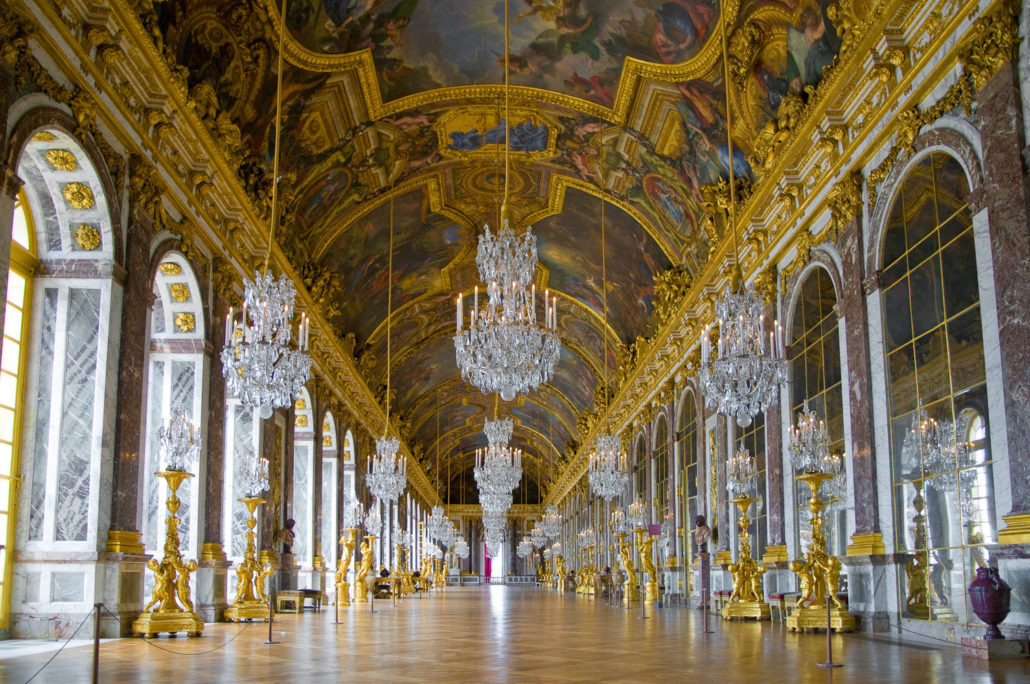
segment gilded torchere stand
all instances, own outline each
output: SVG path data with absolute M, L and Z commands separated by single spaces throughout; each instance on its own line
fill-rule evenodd
M 631 542 L 627 540 L 627 533 L 616 533 L 621 562 L 626 575 L 626 579 L 624 583 L 624 601 L 626 605 L 636 602 L 638 599 L 637 588 L 637 575 L 634 562 L 632 558 Z
M 402 546 L 397 546 L 398 556 L 398 576 L 399 580 L 398 585 L 399 589 L 397 593 L 399 597 L 403 597 L 408 594 L 414 593 L 415 589 L 413 579 L 407 563 L 407 549 Z
M 649 578 L 645 585 L 645 593 L 644 600 L 648 603 L 657 603 L 659 599 L 659 591 L 657 577 L 657 569 L 653 560 L 653 540 L 648 534 L 645 539 L 646 528 L 638 528 L 636 531 L 638 552 L 640 556 L 641 569 L 646 572 Z
M 827 473 L 817 472 L 801 475 L 796 478 L 807 483 L 811 493 L 808 505 L 811 514 L 811 543 L 804 559 L 791 561 L 790 568 L 798 577 L 800 595 L 793 612 L 787 619 L 787 628 L 794 631 L 809 629 L 827 628 L 826 606 L 827 596 L 830 603 L 830 628 L 839 631 L 854 631 L 855 621 L 838 597 L 841 563 L 839 559 L 827 554 L 824 521 L 820 513 L 823 503 L 817 494 L 822 483 L 834 475 Z
M 362 557 L 360 562 L 355 580 L 355 603 L 363 603 L 368 602 L 368 587 L 366 580 L 368 573 L 372 570 L 374 542 L 376 537 L 372 535 L 366 535 L 360 546 Z
M 555 556 L 556 572 L 557 573 L 556 588 L 559 593 L 563 595 L 567 589 L 567 572 L 564 557 L 559 554 Z
M 155 583 L 151 600 L 140 615 L 132 624 L 132 632 L 149 638 L 163 632 L 175 633 L 184 631 L 191 637 L 200 636 L 205 626 L 195 611 L 190 595 L 189 576 L 198 567 L 195 559 L 184 563 L 180 554 L 178 527 L 180 520 L 176 515 L 181 502 L 177 495 L 177 491 L 183 481 L 194 475 L 181 471 L 162 471 L 154 474 L 166 480 L 171 492 L 166 503 L 168 512 L 163 560 L 159 562 L 151 557 L 146 566 L 154 573 Z M 154 611 L 150 612 L 156 604 L 160 604 Z
M 764 600 L 764 594 L 762 586 L 762 576 L 766 571 L 765 566 L 758 563 L 752 558 L 749 531 L 750 518 L 747 513 L 750 507 L 757 499 L 744 495 L 729 502 L 738 505 L 741 515 L 738 522 L 740 530 L 738 560 L 729 567 L 733 578 L 733 590 L 729 601 L 722 610 L 722 618 L 729 620 L 747 618 L 766 620 L 770 619 L 770 607 Z
M 355 546 L 355 541 L 357 528 L 347 528 L 344 535 L 340 541 L 344 549 L 344 555 L 339 564 L 335 577 L 336 593 L 338 606 L 350 606 L 350 588 L 347 580 L 347 576 L 352 559 Z
M 237 591 L 234 603 L 227 608 L 224 614 L 227 621 L 236 622 L 255 619 L 268 621 L 270 616 L 267 596 L 265 592 L 265 579 L 273 573 L 270 567 L 264 568 L 258 563 L 256 553 L 256 508 L 265 502 L 262 498 L 242 498 L 237 500 L 247 506 L 248 512 L 246 539 L 246 546 L 243 561 L 236 567 L 237 583 Z
M 434 559 L 434 578 L 433 587 L 436 588 L 442 589 L 446 587 L 446 576 L 444 570 L 444 563 L 443 559 Z

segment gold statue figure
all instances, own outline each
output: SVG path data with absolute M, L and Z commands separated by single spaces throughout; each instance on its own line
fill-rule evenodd
M 343 545 L 344 551 L 343 559 L 339 562 L 337 571 L 335 575 L 335 580 L 337 599 L 337 605 L 350 606 L 350 592 L 347 577 L 355 546 L 355 535 L 357 530 L 354 528 L 350 528 L 344 531 L 346 532 L 339 542 Z
M 191 591 L 189 585 L 189 574 L 195 571 L 198 567 L 195 560 L 190 560 L 187 564 L 182 564 L 181 559 L 175 563 L 175 567 L 178 572 L 178 576 L 176 580 L 176 594 L 185 611 L 192 613 L 194 612 L 194 605 L 191 599 Z
M 367 595 L 368 589 L 366 581 L 366 577 L 371 570 L 373 561 L 374 536 L 366 536 L 360 545 L 360 551 L 362 555 L 355 580 L 355 603 L 363 603 L 368 601 Z
M 268 600 L 264 592 L 264 579 L 273 572 L 271 567 L 264 568 L 258 563 L 256 547 L 256 509 L 265 502 L 262 498 L 251 497 L 236 500 L 248 508 L 246 543 L 243 559 L 236 568 L 237 581 L 235 598 L 233 604 L 227 607 L 224 616 L 227 621 L 236 622 L 246 620 L 269 620 L 269 611 Z
M 626 579 L 624 583 L 624 589 L 625 603 L 629 604 L 637 600 L 637 594 L 636 590 L 637 580 L 637 575 L 634 562 L 632 557 L 631 544 L 625 533 L 620 533 L 616 535 L 618 542 L 618 547 L 621 561 L 626 575 Z
M 559 554 L 555 557 L 556 561 L 557 581 L 556 587 L 558 592 L 564 594 L 567 589 L 567 576 L 565 560 L 563 556 Z
M 641 568 L 648 576 L 648 580 L 645 584 L 645 595 L 644 600 L 649 603 L 656 603 L 659 599 L 658 592 L 657 569 L 653 560 L 653 539 L 647 534 L 645 529 L 641 528 L 636 530 L 637 538 L 637 546 L 640 559 Z
M 758 563 L 752 557 L 749 529 L 750 519 L 747 514 L 750 507 L 757 499 L 748 496 L 744 496 L 730 500 L 740 509 L 740 517 L 738 521 L 739 537 L 738 561 L 729 567 L 733 580 L 733 589 L 729 601 L 722 610 L 722 616 L 728 620 L 744 618 L 770 619 L 770 608 L 764 600 L 764 594 L 762 586 L 762 577 L 766 571 L 765 566 Z

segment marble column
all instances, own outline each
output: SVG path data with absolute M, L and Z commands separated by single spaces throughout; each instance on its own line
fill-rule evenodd
M 212 298 L 207 350 L 209 367 L 206 392 L 207 400 L 205 456 L 207 460 L 204 499 L 205 513 L 201 552 L 197 574 L 197 611 L 205 622 L 221 621 L 226 604 L 226 577 L 231 563 L 226 560 L 222 536 L 223 508 L 241 504 L 223 501 L 225 449 L 225 428 L 227 417 L 225 382 L 221 366 L 220 355 L 225 333 L 225 320 L 229 307 L 225 293 L 215 292 Z
M 977 97 L 983 155 L 986 198 L 996 297 L 1002 385 L 1004 389 L 1004 416 L 991 415 L 991 424 L 1005 426 L 1008 451 L 1012 504 L 1011 512 L 1004 519 L 1007 527 L 998 533 L 1000 543 L 1030 543 L 1030 411 L 1026 410 L 1030 402 L 1030 306 L 1030 233 L 1028 229 L 1028 191 L 1024 164 L 1020 154 L 1024 147 L 1021 105 L 1017 73 L 1014 64 L 1006 63 L 981 89 Z
M 717 518 L 720 529 L 718 545 L 718 552 L 725 552 L 724 558 L 729 558 L 730 550 L 730 540 L 735 522 L 730 515 L 726 476 L 726 466 L 728 457 L 729 439 L 727 418 L 722 414 L 718 414 L 716 420 L 716 450 L 714 455 L 715 459 L 716 487 L 717 495 L 716 502 Z
M 843 332 L 847 353 L 847 374 L 846 383 L 849 394 L 850 418 L 850 434 L 847 439 L 853 479 L 853 490 L 850 494 L 855 510 L 855 531 L 847 553 L 853 556 L 881 555 L 885 553 L 878 509 L 876 453 L 874 443 L 870 347 L 868 334 L 869 318 L 865 298 L 880 288 L 876 276 L 865 278 L 860 218 L 855 218 L 841 230 L 838 242 L 841 260 L 842 286 L 838 304 L 843 322 Z
M 311 457 L 312 461 L 312 490 L 311 505 L 312 547 L 315 587 L 319 588 L 324 597 L 326 592 L 326 565 L 323 553 L 322 524 L 323 448 L 323 417 L 326 402 L 317 384 L 313 384 L 310 393 L 312 400 L 313 440 Z

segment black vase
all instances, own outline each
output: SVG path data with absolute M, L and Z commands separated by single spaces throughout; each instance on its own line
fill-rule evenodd
M 984 638 L 990 640 L 1004 638 L 997 625 L 1005 619 L 1010 611 L 1010 602 L 1011 588 L 1000 576 L 996 567 L 978 567 L 976 571 L 976 577 L 969 587 L 968 592 L 973 609 L 976 614 L 987 626 Z

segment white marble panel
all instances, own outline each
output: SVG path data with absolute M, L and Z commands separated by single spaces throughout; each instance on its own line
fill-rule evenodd
M 877 498 L 880 527 L 886 549 L 889 551 L 895 547 L 895 536 L 893 522 L 893 516 L 890 455 L 890 438 L 887 401 L 886 368 L 884 352 L 882 323 L 883 319 L 880 294 L 877 290 L 866 297 L 868 317 L 869 354 L 871 371 L 871 399 L 873 411 L 873 435 L 877 470 Z

